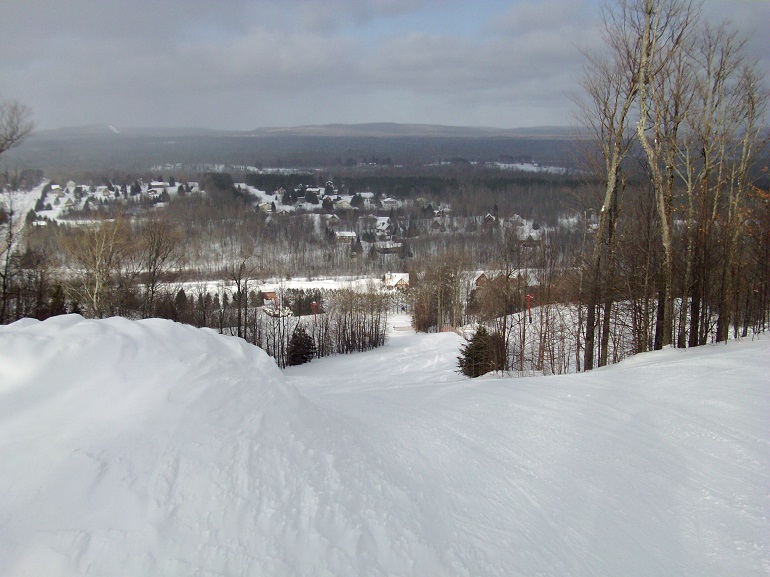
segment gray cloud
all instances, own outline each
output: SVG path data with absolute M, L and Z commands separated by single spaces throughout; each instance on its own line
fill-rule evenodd
M 136 0 L 112 3 L 100 0 L 0 0 L 0 32 L 5 42 L 0 57 L 0 96 L 19 99 L 33 107 L 40 128 L 103 122 L 123 126 L 160 125 L 247 129 L 265 126 L 339 122 L 395 121 L 509 127 L 570 122 L 568 92 L 575 90 L 582 60 L 577 47 L 598 45 L 596 0 L 488 1 L 472 5 L 461 0 L 243 0 Z M 709 0 L 705 6 L 711 17 L 730 14 L 738 28 L 754 35 L 749 48 L 762 59 L 770 52 L 765 35 L 754 33 L 767 7 L 767 2 Z

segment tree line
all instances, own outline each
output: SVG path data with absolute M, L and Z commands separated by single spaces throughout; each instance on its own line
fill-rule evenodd
M 560 337 L 562 356 L 578 370 L 589 370 L 635 353 L 666 347 L 690 347 L 742 337 L 768 329 L 770 280 L 768 273 L 770 210 L 767 182 L 767 83 L 745 51 L 745 38 L 725 24 L 714 25 L 704 20 L 698 3 L 682 0 L 621 0 L 603 10 L 603 50 L 587 54 L 582 96 L 577 100 L 580 123 L 591 130 L 594 138 L 584 148 L 585 165 L 599 185 L 584 201 L 584 241 L 580 250 L 571 255 L 571 291 L 559 310 L 568 321 Z M 539 282 L 533 291 L 540 299 L 534 330 L 529 315 L 494 312 L 490 331 L 477 331 L 481 343 L 505 341 L 505 355 L 481 355 L 482 364 L 496 358 L 493 369 L 510 370 L 536 334 L 542 346 L 529 349 L 529 368 L 541 370 L 553 324 L 550 291 L 555 286 Z M 507 280 L 498 284 L 504 300 L 512 298 L 522 310 L 521 293 Z M 479 344 L 471 342 L 461 358 L 461 371 L 470 370 L 467 355 L 478 355 Z M 510 250 L 503 265 L 513 261 Z M 518 328 L 512 340 L 511 322 Z

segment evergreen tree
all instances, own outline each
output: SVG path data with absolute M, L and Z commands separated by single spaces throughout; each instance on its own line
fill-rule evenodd
M 362 243 L 360 238 L 357 237 L 351 241 L 351 256 L 356 256 L 363 253 L 363 248 Z
M 56 283 L 53 288 L 50 298 L 48 307 L 47 316 L 50 317 L 60 315 L 67 314 L 65 293 L 61 283 Z
M 459 372 L 469 377 L 474 378 L 493 371 L 505 369 L 505 349 L 504 340 L 498 332 L 490 334 L 483 326 L 479 326 L 474 335 L 462 348 L 458 361 Z
M 305 201 L 307 204 L 311 204 L 316 205 L 320 203 L 318 196 L 315 192 L 307 190 L 305 193 Z
M 176 318 L 173 320 L 178 320 L 181 322 L 187 322 L 187 318 L 188 302 L 187 296 L 184 290 L 180 288 L 176 295 L 174 302 L 174 306 L 176 313 Z
M 297 327 L 292 334 L 287 350 L 287 366 L 293 366 L 300 365 L 311 361 L 316 356 L 316 347 L 314 338 L 310 335 L 301 327 Z

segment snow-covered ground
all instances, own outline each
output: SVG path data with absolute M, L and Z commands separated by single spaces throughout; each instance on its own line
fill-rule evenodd
M 545 378 L 468 380 L 454 372 L 460 338 L 453 333 L 416 335 L 404 317 L 391 318 L 392 332 L 388 345 L 366 353 L 322 359 L 281 373 L 265 354 L 236 338 L 160 320 L 86 320 L 72 314 L 42 322 L 26 320 L 0 328 L 0 566 L 1 576 L 293 575 L 652 576 L 767 575 L 770 570 L 769 516 L 770 457 L 770 339 L 646 354 L 592 373 Z

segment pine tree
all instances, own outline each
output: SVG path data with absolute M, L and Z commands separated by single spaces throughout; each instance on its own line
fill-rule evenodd
M 314 338 L 310 335 L 301 327 L 297 327 L 292 334 L 287 350 L 287 366 L 293 366 L 300 365 L 311 361 L 316 356 L 316 347 Z
M 462 347 L 458 362 L 459 372 L 469 377 L 474 378 L 496 370 L 503 370 L 505 366 L 505 351 L 504 340 L 498 332 L 490 334 L 483 326 L 479 326 L 472 338 Z

